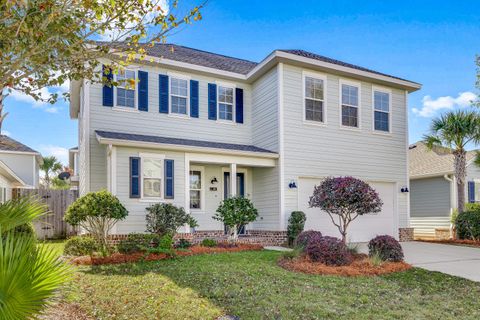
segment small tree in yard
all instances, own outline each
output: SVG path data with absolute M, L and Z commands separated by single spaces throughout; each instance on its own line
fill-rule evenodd
M 178 228 L 185 225 L 188 225 L 192 228 L 198 226 L 197 221 L 181 207 L 177 207 L 169 203 L 157 203 L 147 208 L 146 222 L 147 224 L 147 232 L 155 233 L 162 236 L 167 235 L 174 236 Z
M 313 195 L 310 197 L 309 206 L 319 208 L 327 213 L 330 217 L 332 222 L 338 229 L 342 237 L 342 241 L 346 244 L 348 226 L 359 216 L 371 213 L 380 213 L 383 203 L 378 194 L 369 184 L 361 180 L 351 177 L 332 177 L 326 179 L 318 186 L 314 187 Z
M 74 226 L 79 226 L 92 235 L 98 242 L 103 254 L 107 254 L 109 250 L 107 243 L 108 234 L 115 223 L 126 218 L 129 213 L 121 203 L 117 197 L 106 191 L 102 190 L 97 192 L 91 192 L 78 199 L 68 207 L 65 217 L 65 221 Z
M 251 201 L 249 199 L 242 197 L 231 197 L 223 201 L 218 208 L 215 215 L 214 214 L 213 219 L 223 222 L 226 227 L 227 225 L 229 232 L 229 237 L 232 242 L 236 242 L 238 239 L 238 232 L 241 227 L 251 222 L 255 221 L 258 216 L 258 212 Z

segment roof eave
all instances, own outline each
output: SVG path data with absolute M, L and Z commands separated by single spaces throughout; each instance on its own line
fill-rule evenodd
M 70 113 L 70 118 L 73 119 L 78 119 L 78 115 L 80 111 L 80 94 L 82 82 L 81 80 L 72 80 L 70 83 L 70 105 L 69 109 Z

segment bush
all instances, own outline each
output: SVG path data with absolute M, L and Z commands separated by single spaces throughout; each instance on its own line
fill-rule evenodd
M 388 235 L 381 235 L 372 239 L 368 244 L 369 252 L 369 256 L 373 258 L 376 254 L 384 261 L 388 261 L 397 262 L 402 261 L 404 256 L 402 247 L 398 241 L 394 238 Z
M 294 249 L 290 251 L 286 251 L 281 254 L 283 255 L 281 255 L 283 259 L 292 260 L 293 260 L 302 255 L 303 251 L 301 248 L 294 248 Z
M 129 254 L 137 252 L 144 251 L 151 247 L 157 247 L 160 241 L 159 235 L 153 234 L 129 233 L 126 239 L 121 240 L 117 246 L 117 250 L 121 253 L 125 254 Z
M 176 244 L 176 248 L 183 249 L 187 249 L 191 247 L 192 245 L 192 243 L 186 239 L 182 239 L 184 238 L 180 239 L 178 243 Z
M 207 239 L 203 239 L 200 244 L 202 245 L 200 246 L 209 247 L 216 247 L 217 245 L 217 241 L 213 239 L 211 239 L 205 238 Z
M 181 207 L 177 207 L 169 203 L 157 203 L 147 208 L 146 222 L 147 224 L 147 232 L 155 233 L 162 236 L 168 234 L 174 236 L 178 228 L 187 224 L 192 228 L 198 226 L 196 220 Z
M 249 199 L 239 196 L 237 197 L 231 197 L 226 199 L 222 201 L 215 214 L 212 218 L 218 221 L 224 222 L 222 223 L 229 228 L 229 236 L 231 241 L 236 242 L 238 239 L 238 231 L 241 227 L 246 225 L 251 222 L 255 221 L 258 215 L 258 211 L 257 210 Z
M 337 228 L 342 236 L 342 240 L 345 244 L 347 240 L 347 229 L 351 222 L 359 216 L 367 214 L 380 212 L 382 207 L 383 203 L 378 194 L 369 184 L 361 180 L 351 177 L 333 177 L 325 179 L 319 186 L 314 187 L 313 195 L 310 198 L 309 203 L 310 207 L 320 208 L 322 213 L 327 213 L 330 217 L 332 222 Z
M 164 234 L 166 235 L 162 236 L 158 245 L 158 248 L 166 250 L 169 250 L 173 248 L 174 241 L 172 235 L 168 234 Z
M 457 234 L 460 239 L 480 240 L 480 209 L 473 211 L 466 211 L 462 213 L 459 213 L 455 221 L 455 225 Z
M 295 246 L 300 247 L 305 249 L 311 240 L 316 241 L 323 237 L 320 231 L 308 230 L 309 231 L 304 231 L 299 234 L 295 240 Z
M 465 210 L 463 211 L 480 211 L 480 203 L 476 203 L 477 202 L 473 203 L 466 203 L 465 206 Z
M 99 250 L 98 244 L 94 238 L 86 236 L 80 237 L 82 236 L 78 236 L 70 238 L 66 241 L 64 249 L 64 254 L 67 255 L 76 256 L 93 255 L 93 253 Z
M 295 240 L 299 234 L 303 231 L 305 222 L 306 220 L 306 216 L 304 212 L 300 211 L 293 211 L 288 221 L 287 233 L 288 237 L 288 241 L 289 245 L 293 245 Z
M 91 192 L 79 198 L 68 207 L 65 217 L 65 221 L 74 226 L 79 225 L 96 239 L 103 254 L 106 255 L 109 250 L 107 242 L 108 234 L 115 223 L 126 218 L 128 213 L 117 197 L 106 191 L 102 190 L 97 192 Z
M 309 242 L 306 248 L 306 252 L 309 257 L 312 261 L 321 263 L 332 266 L 341 266 L 350 264 L 352 260 L 352 257 L 346 245 L 340 239 L 333 237 L 325 236 L 317 240 Z

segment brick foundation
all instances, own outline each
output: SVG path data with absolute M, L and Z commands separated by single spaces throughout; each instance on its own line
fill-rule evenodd
M 269 245 L 284 245 L 287 241 L 287 232 L 285 231 L 252 230 L 247 230 L 247 235 L 239 235 L 238 243 L 258 244 L 266 246 Z M 200 243 L 204 239 L 213 239 L 217 241 L 228 241 L 228 236 L 224 234 L 224 230 L 209 230 L 207 231 L 197 231 L 190 233 L 178 233 L 175 235 L 175 239 L 185 239 L 195 244 Z M 124 239 L 129 235 L 125 234 L 118 234 L 114 235 L 109 235 L 108 240 L 110 244 L 114 245 L 118 244 L 120 240 Z
M 414 228 L 399 228 L 399 240 L 400 242 L 413 241 L 414 239 Z

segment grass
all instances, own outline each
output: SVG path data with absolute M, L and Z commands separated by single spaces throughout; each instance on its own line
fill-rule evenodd
M 480 315 L 480 284 L 459 278 L 420 269 L 384 276 L 351 278 L 308 275 L 289 272 L 277 266 L 276 262 L 282 253 L 270 251 L 262 251 L 194 256 L 162 261 L 118 265 L 86 267 L 78 268 L 73 282 L 65 293 L 68 301 L 77 304 L 96 319 L 213 319 L 225 314 L 238 316 L 242 319 L 438 319 L 478 319 Z
M 65 240 L 47 240 L 45 241 L 39 241 L 39 245 L 42 246 L 43 246 L 55 251 L 55 253 L 59 255 L 59 256 L 63 254 L 64 249 L 65 245 Z

